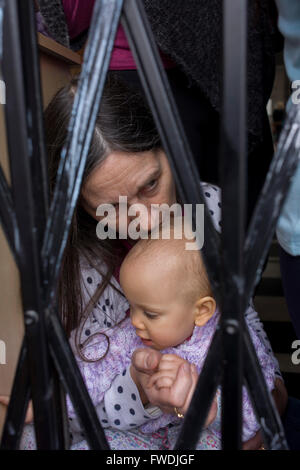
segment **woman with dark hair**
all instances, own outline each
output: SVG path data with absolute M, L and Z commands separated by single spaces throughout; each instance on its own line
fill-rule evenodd
M 222 105 L 222 12 L 223 0 L 142 0 L 174 95 L 182 121 L 201 179 L 219 185 L 218 165 L 220 113 Z M 273 142 L 266 108 L 273 86 L 275 71 L 275 53 L 282 48 L 282 39 L 277 28 L 277 14 L 275 2 L 271 0 L 250 0 L 248 4 L 248 139 L 248 167 L 247 222 L 249 222 L 259 194 L 264 182 L 273 154 Z M 40 10 L 49 34 L 58 41 L 77 51 L 84 46 L 87 37 L 95 0 L 39 0 Z M 123 29 L 120 24 L 116 37 L 109 69 L 118 71 L 122 78 L 135 88 L 141 89 L 134 59 L 132 55 Z
M 94 345 L 104 332 L 109 340 L 110 333 L 125 316 L 128 305 L 118 282 L 118 272 L 121 262 L 135 241 L 115 239 L 99 240 L 96 235 L 97 216 L 95 208 L 104 203 L 118 204 L 120 195 L 127 196 L 128 206 L 141 202 L 149 212 L 151 204 L 166 204 L 170 206 L 177 201 L 176 189 L 168 160 L 164 152 L 150 111 L 146 105 L 141 94 L 132 91 L 114 72 L 110 72 L 107 79 L 84 172 L 80 195 L 74 214 L 61 269 L 58 290 L 58 305 L 62 320 L 90 393 L 93 400 L 93 379 L 91 373 L 92 363 L 102 358 L 89 359 L 86 353 L 89 345 Z M 94 401 L 96 409 L 112 448 L 133 449 L 139 447 L 153 449 L 168 449 L 167 429 L 149 436 L 138 432 L 136 428 L 153 416 L 160 416 L 161 410 L 175 415 L 174 406 L 185 412 L 196 383 L 190 365 L 185 361 L 179 371 L 167 401 L 156 388 L 147 389 L 149 377 L 157 367 L 161 356 L 158 351 L 148 348 L 134 352 L 131 366 L 114 380 L 101 403 Z M 66 140 L 68 124 L 78 81 L 74 80 L 58 92 L 45 111 L 46 136 L 49 159 L 50 186 L 53 193 L 62 148 Z M 285 410 L 286 394 L 277 363 L 256 312 L 250 305 L 246 313 L 246 320 L 253 325 L 277 367 L 274 396 L 281 414 Z M 216 225 L 220 225 L 220 202 L 219 189 L 203 182 L 209 208 Z M 32 433 L 26 434 L 28 427 L 23 438 L 23 449 L 34 446 Z M 252 443 L 245 444 L 245 448 L 258 448 L 262 442 L 258 436 Z M 152 218 L 141 221 L 141 228 L 150 232 Z M 113 300 L 107 293 L 108 284 L 115 290 L 116 295 Z M 71 420 L 69 428 L 80 433 L 79 425 Z

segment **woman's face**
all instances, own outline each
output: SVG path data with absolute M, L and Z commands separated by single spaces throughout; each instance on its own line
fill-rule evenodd
M 100 221 L 103 217 L 96 215 L 97 207 L 101 204 L 114 204 L 116 212 L 116 230 L 118 231 L 120 221 L 119 218 L 119 196 L 127 196 L 127 209 L 134 204 L 141 204 L 148 210 L 142 211 L 138 214 L 140 219 L 140 229 L 150 231 L 152 220 L 150 214 L 152 204 L 166 204 L 170 206 L 176 202 L 176 194 L 174 181 L 166 155 L 162 150 L 156 150 L 137 153 L 113 152 L 98 167 L 94 169 L 86 180 L 83 186 L 81 195 L 82 205 L 87 212 L 96 220 Z M 137 217 L 129 217 L 126 210 L 126 220 L 120 220 L 123 228 L 125 223 L 127 227 L 131 219 Z

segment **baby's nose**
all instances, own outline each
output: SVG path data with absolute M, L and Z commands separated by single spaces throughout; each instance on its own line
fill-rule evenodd
M 143 330 L 144 328 L 144 326 L 141 315 L 138 314 L 131 311 L 130 314 L 131 322 L 133 326 L 136 330 Z

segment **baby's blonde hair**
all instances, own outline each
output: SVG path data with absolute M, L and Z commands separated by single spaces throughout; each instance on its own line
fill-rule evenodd
M 160 224 L 156 230 L 151 233 L 155 233 L 155 237 L 139 240 L 128 253 L 123 263 L 131 262 L 133 263 L 142 261 L 146 263 L 151 261 L 160 255 L 167 256 L 175 256 L 177 260 L 181 263 L 182 271 L 182 281 L 187 283 L 185 291 L 190 300 L 194 301 L 201 297 L 208 296 L 212 296 L 212 291 L 200 250 L 186 250 L 186 242 L 190 243 L 194 241 L 192 231 L 190 227 L 186 225 L 183 231 L 183 221 L 178 217 L 172 217 L 169 225 Z M 175 238 L 181 233 L 181 238 Z

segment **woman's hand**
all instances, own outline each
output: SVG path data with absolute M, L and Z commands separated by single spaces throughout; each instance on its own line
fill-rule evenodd
M 277 407 L 278 411 L 281 417 L 284 413 L 288 402 L 288 395 L 287 390 L 282 379 L 276 378 L 275 383 L 275 388 L 272 392 L 273 398 Z
M 33 422 L 34 417 L 33 416 L 33 410 L 32 401 L 30 401 L 28 407 L 27 412 L 25 418 L 25 424 L 29 424 L 29 423 Z M 1 404 L 7 407 L 9 403 L 10 399 L 10 397 L 8 396 L 0 396 L 0 404 Z

